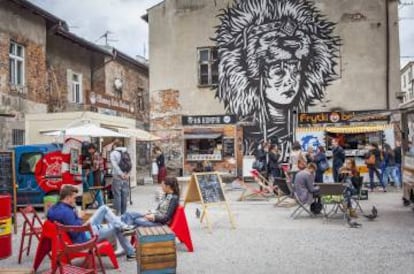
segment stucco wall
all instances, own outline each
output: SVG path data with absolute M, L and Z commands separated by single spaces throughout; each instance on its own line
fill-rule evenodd
M 150 70 L 150 91 L 169 89 L 176 89 L 180 91 L 180 102 L 184 114 L 212 114 L 223 113 L 225 107 L 215 98 L 215 91 L 205 88 L 197 88 L 197 47 L 216 45 L 210 38 L 215 36 L 215 28 L 219 23 L 219 19 L 215 16 L 232 1 L 222 0 L 215 1 L 205 0 L 167 0 L 148 11 L 149 24 Z M 387 107 L 386 78 L 386 17 L 385 0 L 372 0 L 368 1 L 356 0 L 338 1 L 322 0 L 315 2 L 316 6 L 329 21 L 335 23 L 334 34 L 340 37 L 341 41 L 339 64 L 336 69 L 339 77 L 326 88 L 326 96 L 322 103 L 308 109 L 310 111 L 325 111 L 336 108 L 350 110 L 383 109 Z M 396 1 L 389 1 L 390 58 L 389 97 L 389 107 L 396 107 L 398 103 L 395 98 L 395 92 L 400 91 L 399 76 L 399 50 L 397 5 Z

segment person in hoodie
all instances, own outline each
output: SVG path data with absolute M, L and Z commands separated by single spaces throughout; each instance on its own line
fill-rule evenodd
M 128 150 L 124 147 L 121 147 L 121 143 L 119 139 L 115 139 L 113 142 L 113 149 L 110 155 L 110 160 L 112 167 L 112 172 L 113 180 L 112 184 L 113 200 L 113 206 L 116 211 L 116 215 L 120 215 L 126 212 L 127 202 L 129 195 L 129 178 L 130 174 L 123 172 L 119 166 L 120 161 L 122 156 L 121 152 L 125 152 Z

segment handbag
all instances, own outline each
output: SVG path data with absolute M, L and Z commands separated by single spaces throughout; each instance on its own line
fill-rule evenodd
M 301 170 L 305 169 L 307 165 L 307 163 L 305 159 L 302 154 L 301 152 L 299 155 L 299 156 L 297 164 L 298 168 Z
M 376 161 L 375 155 L 373 154 L 372 153 L 369 157 L 369 158 L 366 159 L 365 162 L 367 165 L 375 165 Z
M 325 159 L 319 162 L 319 170 L 323 172 L 324 172 L 329 169 L 329 164 L 327 160 Z

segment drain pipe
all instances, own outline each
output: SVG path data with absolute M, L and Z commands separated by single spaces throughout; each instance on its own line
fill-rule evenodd
M 389 7 L 389 0 L 385 0 L 385 9 L 386 15 L 385 13 L 386 23 L 386 110 L 390 109 L 390 81 L 390 28 Z

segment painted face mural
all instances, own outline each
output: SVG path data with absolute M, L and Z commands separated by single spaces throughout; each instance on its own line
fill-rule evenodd
M 244 127 L 244 142 L 246 155 L 252 153 L 261 141 L 266 140 L 279 143 L 285 156 L 289 150 L 292 141 L 296 118 L 296 113 L 306 112 L 309 105 L 313 105 L 324 97 L 326 86 L 334 80 L 340 41 L 339 37 L 333 35 L 335 24 L 327 21 L 311 1 L 303 0 L 236 0 L 232 6 L 226 9 L 219 15 L 220 23 L 217 27 L 215 40 L 218 49 L 219 59 L 219 83 L 216 96 L 224 103 L 227 112 L 238 115 L 240 120 L 250 122 L 251 126 Z

